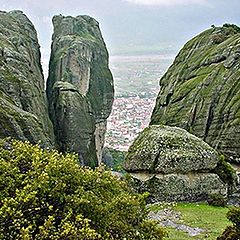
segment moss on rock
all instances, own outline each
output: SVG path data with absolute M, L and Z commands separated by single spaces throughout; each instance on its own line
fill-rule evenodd
M 94 140 L 95 123 L 93 115 L 88 102 L 86 98 L 71 84 L 67 82 L 61 82 L 59 81 L 54 84 L 53 89 L 52 102 L 53 106 L 51 114 L 52 114 L 53 123 L 55 127 L 55 131 L 56 139 L 62 152 L 73 152 L 78 153 L 79 159 L 81 165 L 86 165 L 92 167 L 96 167 L 98 164 L 96 153 L 95 138 Z
M 40 53 L 36 30 L 28 18 L 20 11 L 4 12 L 0 11 L 0 113 L 1 117 L 0 126 L 0 138 L 8 137 L 8 136 L 23 140 L 28 140 L 33 143 L 37 143 L 41 142 L 42 147 L 55 147 L 55 141 L 53 132 L 53 128 L 48 115 L 47 104 L 44 88 L 44 81 L 40 59 Z
M 54 30 L 51 57 L 49 65 L 49 76 L 47 82 L 47 94 L 49 102 L 49 108 L 51 119 L 56 123 L 58 120 L 54 118 L 55 111 L 54 106 L 55 102 L 54 95 L 54 87 L 57 82 L 65 82 L 70 84 L 75 87 L 79 94 L 86 98 L 90 105 L 89 107 L 92 111 L 88 113 L 93 116 L 95 122 L 89 121 L 94 125 L 91 127 L 96 129 L 95 135 L 96 149 L 98 158 L 100 161 L 104 142 L 104 137 L 106 129 L 106 120 L 110 114 L 113 101 L 113 79 L 108 64 L 108 53 L 103 39 L 100 30 L 98 22 L 94 19 L 88 16 L 79 16 L 75 17 L 58 15 L 60 16 L 54 16 L 53 20 Z M 88 122 L 84 121 L 80 125 L 76 126 L 75 131 L 83 131 L 89 127 L 84 125 Z M 58 132 L 61 126 L 58 124 L 54 124 L 55 132 Z M 72 114 L 72 118 L 80 119 L 76 112 Z M 70 142 L 74 140 L 74 133 L 71 141 L 71 134 L 69 131 L 68 138 Z M 58 138 L 59 143 L 60 142 L 66 141 L 62 135 L 62 139 Z M 89 131 L 89 137 L 93 135 L 92 131 Z M 80 137 L 78 141 L 82 141 L 84 139 Z
M 124 162 L 124 168 L 132 177 L 131 184 L 136 191 L 141 192 L 148 191 L 150 194 L 150 201 L 202 201 L 207 200 L 209 195 L 218 194 L 226 198 L 229 185 L 233 185 L 234 172 L 230 171 L 229 167 L 224 161 L 220 159 L 218 154 L 215 150 L 202 140 L 180 128 L 160 125 L 151 125 L 140 134 L 129 149 Z
M 177 56 L 172 65 L 160 81 L 160 90 L 151 119 L 151 125 L 161 124 L 180 127 L 185 129 L 204 140 L 214 148 L 226 155 L 227 160 L 240 161 L 240 81 L 240 66 L 239 62 L 240 54 L 240 34 L 239 27 L 229 24 L 224 24 L 223 27 L 214 27 L 205 31 L 188 42 L 182 49 Z
M 207 172 L 213 169 L 217 166 L 219 160 L 218 157 L 218 153 L 202 140 L 189 133 L 185 130 L 179 128 L 160 125 L 153 125 L 146 128 L 137 138 L 129 149 L 124 164 L 125 171 L 133 172 L 144 171 L 151 173 L 162 173 L 166 174 L 175 173 L 185 173 L 197 171 L 203 172 Z

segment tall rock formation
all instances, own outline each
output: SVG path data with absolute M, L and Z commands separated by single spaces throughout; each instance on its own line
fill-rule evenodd
M 226 24 L 222 27 L 213 27 L 197 36 L 187 43 L 179 53 L 172 65 L 164 76 L 160 79 L 160 91 L 157 100 L 156 105 L 151 118 L 151 125 L 156 124 L 162 124 L 172 126 L 177 126 L 185 129 L 204 140 L 216 149 L 224 153 L 231 160 L 240 162 L 240 61 L 240 28 L 234 25 Z
M 44 147 L 54 147 L 54 139 L 53 128 L 48 114 L 46 98 L 44 88 L 44 81 L 40 59 L 40 53 L 36 30 L 28 18 L 20 11 L 14 11 L 10 12 L 0 12 L 0 120 L 0 139 L 8 136 L 23 140 L 28 140 L 34 143 L 40 143 Z
M 101 155 L 103 147 L 106 128 L 106 120 L 110 113 L 113 101 L 113 80 L 112 75 L 108 67 L 108 53 L 100 31 L 98 22 L 89 16 L 65 17 L 60 15 L 53 18 L 54 31 L 50 63 L 49 66 L 49 77 L 47 83 L 47 93 L 49 104 L 50 116 L 53 122 L 57 141 L 62 151 L 68 150 L 78 152 L 80 155 L 83 163 L 86 164 L 85 159 L 91 162 L 91 165 L 96 165 L 95 144 L 96 146 L 98 159 L 101 159 Z M 80 147 L 82 140 L 85 146 Z M 66 128 L 73 129 L 69 132 Z

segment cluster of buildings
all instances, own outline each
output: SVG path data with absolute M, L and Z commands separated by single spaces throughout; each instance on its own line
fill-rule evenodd
M 142 55 L 130 55 L 110 56 L 110 64 L 114 79 L 115 95 L 116 93 L 115 101 L 113 107 L 112 113 L 108 120 L 108 127 L 106 137 L 105 146 L 111 148 L 122 151 L 127 151 L 132 142 L 143 129 L 149 125 L 149 123 L 153 108 L 155 104 L 156 95 L 159 90 L 159 80 L 160 78 L 173 60 L 173 56 L 157 54 L 156 55 L 148 54 Z
M 108 120 L 108 124 L 106 136 L 106 140 L 105 145 L 107 147 L 122 151 L 127 151 L 132 142 L 143 129 L 148 126 L 155 101 L 155 97 L 147 98 L 142 98 L 138 96 L 132 97 L 117 97 L 114 101 L 112 112 Z

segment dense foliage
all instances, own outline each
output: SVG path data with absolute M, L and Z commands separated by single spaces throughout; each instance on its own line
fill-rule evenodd
M 84 240 L 102 239 L 106 240 L 115 239 L 162 239 L 164 232 L 155 222 L 147 219 L 147 211 L 145 203 L 145 195 L 132 194 L 125 183 L 117 179 L 108 172 L 101 168 L 94 170 L 79 166 L 77 157 L 69 154 L 63 155 L 55 151 L 47 151 L 26 142 L 22 142 L 8 139 L 0 141 L 0 239 L 16 240 L 21 239 L 27 240 L 34 239 L 79 239 Z
M 240 208 L 234 208 L 228 211 L 230 212 L 227 213 L 227 217 L 233 224 L 233 226 L 228 226 L 220 237 L 217 238 L 217 240 L 239 240 L 240 238 Z
M 110 168 L 114 171 L 120 172 L 124 172 L 123 167 L 123 162 L 125 158 L 126 152 L 117 150 L 112 148 L 104 148 L 103 157 L 103 163 L 107 165 L 106 166 Z
M 214 173 L 218 174 L 222 181 L 230 185 L 234 184 L 237 181 L 236 176 L 237 178 L 236 173 L 232 166 L 225 160 L 225 156 L 224 155 L 220 155 L 219 157 L 219 161 L 216 168 L 214 169 Z
M 218 194 L 213 194 L 209 196 L 207 201 L 210 206 L 214 206 L 225 207 L 226 205 L 226 200 L 222 195 Z
M 239 33 L 240 33 L 240 29 L 237 25 L 233 24 L 225 23 L 227 24 L 223 24 L 223 27 L 233 29 L 231 30 Z

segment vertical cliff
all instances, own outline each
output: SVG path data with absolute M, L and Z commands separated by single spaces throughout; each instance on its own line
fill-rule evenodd
M 47 104 L 44 87 L 44 80 L 40 60 L 40 53 L 36 30 L 28 18 L 20 11 L 13 11 L 11 12 L 0 12 L 0 120 L 0 139 L 9 136 L 19 139 L 32 141 L 30 142 L 35 143 L 41 142 L 40 144 L 44 147 L 54 147 L 54 139 L 53 128 L 48 116 Z
M 52 105 L 54 109 L 51 113 L 51 115 L 55 129 L 55 133 L 61 152 L 73 152 L 78 153 L 81 165 L 85 165 L 93 167 L 97 166 L 97 161 L 95 141 L 94 135 L 95 127 L 95 123 L 93 115 L 89 106 L 89 104 L 85 97 L 79 93 L 79 92 L 71 83 L 59 81 L 54 84 L 52 91 Z
M 174 62 L 167 72 L 160 81 L 160 90 L 152 116 L 151 121 L 151 125 L 156 124 L 162 124 L 172 126 L 177 126 L 185 129 L 197 136 L 203 139 L 213 147 L 224 153 L 230 159 L 240 162 L 240 62 L 240 28 L 234 25 L 226 24 L 222 27 L 213 27 L 197 36 L 188 42 L 179 53 Z
M 65 17 L 60 15 L 53 18 L 54 31 L 49 69 L 49 75 L 47 83 L 47 93 L 49 104 L 50 117 L 52 119 L 57 140 L 61 150 L 70 150 L 74 149 L 77 152 L 81 152 L 79 145 L 81 141 L 86 141 L 84 153 L 91 153 L 92 162 L 94 162 L 94 151 L 100 160 L 104 141 L 104 137 L 106 129 L 106 120 L 111 111 L 113 99 L 113 79 L 110 71 L 108 67 L 108 53 L 100 31 L 98 22 L 89 16 Z M 75 127 L 73 131 L 66 131 L 64 124 L 65 122 L 69 128 Z M 89 121 L 83 120 L 80 114 L 83 114 Z M 89 154 L 84 154 L 83 159 L 89 158 Z M 73 140 L 77 141 L 74 147 L 72 145 Z M 61 114 L 61 121 L 56 117 Z M 59 84 L 65 88 L 58 88 Z

